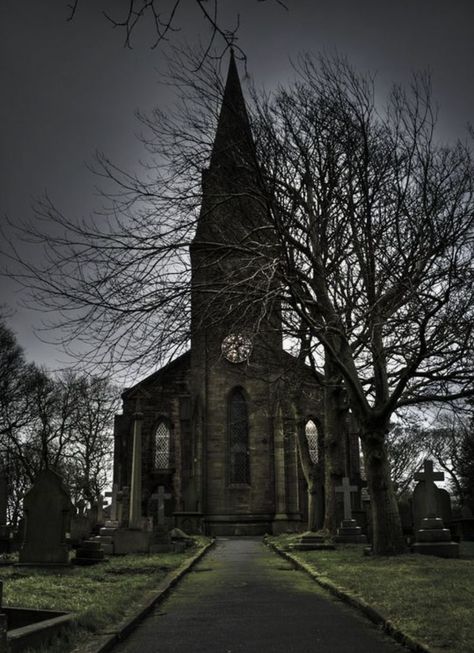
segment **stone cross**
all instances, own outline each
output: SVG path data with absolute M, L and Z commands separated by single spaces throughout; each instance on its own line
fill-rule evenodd
M 111 498 L 111 506 L 110 521 L 117 521 L 118 517 L 117 516 L 117 510 L 118 488 L 118 484 L 113 484 L 112 491 L 106 492 L 104 496 Z
M 429 459 L 424 461 L 423 471 L 415 473 L 414 478 L 419 481 L 423 481 L 425 486 L 425 516 L 436 516 L 437 512 L 437 487 L 434 482 L 435 480 L 444 481 L 444 472 L 434 472 L 433 467 L 433 462 Z
M 157 506 L 157 522 L 158 526 L 163 526 L 165 523 L 165 499 L 171 498 L 171 494 L 165 492 L 165 488 L 159 485 L 157 493 L 151 494 L 151 499 L 156 500 L 158 505 Z
M 343 493 L 344 509 L 344 520 L 352 520 L 351 501 L 351 493 L 359 491 L 357 486 L 350 485 L 350 479 L 347 477 L 343 477 L 342 481 L 342 485 L 335 488 L 336 493 Z
M 103 520 L 103 511 L 105 503 L 105 499 L 103 495 L 99 494 L 97 498 L 97 522 L 102 524 Z

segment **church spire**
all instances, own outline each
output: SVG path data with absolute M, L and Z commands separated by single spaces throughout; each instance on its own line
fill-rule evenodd
M 210 168 L 222 166 L 226 167 L 234 165 L 252 165 L 255 160 L 255 149 L 250 127 L 250 124 L 235 59 L 233 49 L 231 49 L 227 78 L 213 147 L 211 155 Z

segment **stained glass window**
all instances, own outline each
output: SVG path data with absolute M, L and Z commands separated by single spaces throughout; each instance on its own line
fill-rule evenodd
M 229 427 L 230 467 L 229 479 L 231 484 L 248 484 L 250 480 L 249 458 L 248 415 L 246 400 L 241 390 L 237 389 L 230 395 Z
M 305 430 L 306 439 L 307 439 L 310 458 L 313 464 L 317 463 L 319 459 L 318 444 L 318 433 L 316 425 L 313 420 L 309 419 L 306 423 Z
M 154 440 L 154 469 L 167 469 L 170 465 L 170 431 L 168 425 L 163 421 L 161 421 L 156 428 Z

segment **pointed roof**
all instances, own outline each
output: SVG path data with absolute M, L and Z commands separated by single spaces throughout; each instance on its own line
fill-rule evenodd
M 210 167 L 217 166 L 226 166 L 230 164 L 245 165 L 253 164 L 255 160 L 255 148 L 251 132 L 249 120 L 233 50 L 231 48 L 227 78 L 210 162 Z

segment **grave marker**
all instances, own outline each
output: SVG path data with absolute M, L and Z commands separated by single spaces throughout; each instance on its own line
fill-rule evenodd
M 344 509 L 344 518 L 341 525 L 338 529 L 336 537 L 334 538 L 336 542 L 357 543 L 366 543 L 367 539 L 365 535 L 362 533 L 362 529 L 352 517 L 351 494 L 359 491 L 358 485 L 350 485 L 350 479 L 347 477 L 343 477 L 342 481 L 342 485 L 335 488 L 335 493 L 343 493 Z
M 438 489 L 434 482 L 436 480 L 444 480 L 444 472 L 434 472 L 433 467 L 433 462 L 425 459 L 422 472 L 417 472 L 414 476 L 415 480 L 422 481 L 424 484 L 425 493 L 424 491 L 424 517 L 433 516 L 437 516 L 437 491 Z
M 25 523 L 24 541 L 20 550 L 19 559 L 21 564 L 56 565 L 62 565 L 69 564 L 69 539 L 72 504 L 68 493 L 65 488 L 59 475 L 52 470 L 46 469 L 40 473 L 33 486 L 24 498 Z
M 150 498 L 157 502 L 157 523 L 158 527 L 163 527 L 165 524 L 165 499 L 169 499 L 173 496 L 169 493 L 166 493 L 164 486 L 158 486 L 157 492 L 152 494 Z
M 344 520 L 351 520 L 352 518 L 351 498 L 351 494 L 358 491 L 358 486 L 350 485 L 350 479 L 347 477 L 343 477 L 342 481 L 342 485 L 335 488 L 336 493 L 343 493 L 344 511 Z

